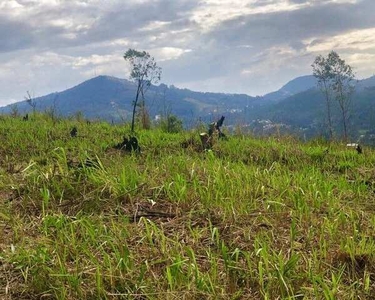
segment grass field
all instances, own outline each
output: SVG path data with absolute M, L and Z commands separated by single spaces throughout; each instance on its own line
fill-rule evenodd
M 238 135 L 217 143 L 211 151 L 201 151 L 197 133 L 168 134 L 157 130 L 137 131 L 142 150 L 141 154 L 132 154 L 111 148 L 129 132 L 129 127 L 73 120 L 51 120 L 45 115 L 38 115 L 25 122 L 20 118 L 0 117 L 0 299 L 375 299 L 375 151 L 366 147 L 362 156 L 340 144 L 317 141 L 302 143 L 292 138 L 256 138 Z M 72 139 L 68 133 L 74 125 L 78 128 L 78 137 Z

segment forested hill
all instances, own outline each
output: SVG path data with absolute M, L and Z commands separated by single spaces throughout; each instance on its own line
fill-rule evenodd
M 48 109 L 53 108 L 60 114 L 66 116 L 71 115 L 79 111 L 83 113 L 87 118 L 96 118 L 108 120 L 119 121 L 130 118 L 132 106 L 136 91 L 136 85 L 128 80 L 105 76 L 98 76 L 67 90 L 36 98 L 35 101 L 37 104 L 36 109 L 42 111 Z M 242 94 L 206 93 L 192 91 L 162 84 L 158 86 L 151 86 L 146 95 L 146 101 L 152 117 L 163 113 L 164 110 L 168 110 L 184 120 L 185 121 L 195 118 L 206 118 L 212 114 L 217 113 L 225 113 L 251 105 L 256 102 L 257 98 Z M 17 103 L 18 109 L 22 114 L 32 109 L 25 100 Z M 12 104 L 2 108 L 2 112 L 11 112 Z
M 295 78 L 276 91 L 262 96 L 253 97 L 243 94 L 235 94 L 198 92 L 165 85 L 151 86 L 146 95 L 146 103 L 152 119 L 157 119 L 157 116 L 167 112 L 172 113 L 183 120 L 186 127 L 193 126 L 199 120 L 206 122 L 214 120 L 222 114 L 227 117 L 224 125 L 241 125 L 262 134 L 268 134 L 275 128 L 282 128 L 286 131 L 309 137 L 323 134 L 325 130 L 325 100 L 317 87 L 315 78 L 311 75 Z M 36 109 L 40 111 L 52 110 L 60 115 L 67 116 L 72 115 L 79 111 L 86 117 L 92 119 L 103 119 L 108 121 L 118 122 L 130 119 L 136 88 L 135 84 L 127 80 L 106 76 L 98 76 L 67 90 L 34 99 L 36 104 Z M 363 135 L 372 134 L 372 130 L 375 126 L 374 108 L 375 104 L 375 76 L 356 82 L 356 91 L 352 98 L 352 105 L 350 122 L 351 136 L 356 139 Z M 333 121 L 336 133 L 340 135 L 341 125 L 339 111 L 334 103 Z M 23 114 L 31 110 L 31 106 L 25 101 L 16 103 L 18 112 Z M 14 104 L 1 108 L 1 113 L 9 113 L 16 108 Z

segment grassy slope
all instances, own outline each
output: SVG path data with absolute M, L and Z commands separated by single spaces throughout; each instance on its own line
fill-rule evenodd
M 177 135 L 165 134 L 155 130 L 139 132 L 139 139 L 143 148 L 141 155 L 131 155 L 109 148 L 120 141 L 127 128 L 105 124 L 62 120 L 55 123 L 39 115 L 35 120 L 24 122 L 18 119 L 2 117 L 0 123 L 0 299 L 38 299 L 42 296 L 53 299 L 265 299 L 372 299 L 375 294 L 374 278 L 375 176 L 375 153 L 367 148 L 362 156 L 337 144 L 327 145 L 316 142 L 302 144 L 292 139 L 254 139 L 250 137 L 233 137 L 216 145 L 212 152 L 202 152 L 194 146 L 182 150 L 181 143 L 195 135 L 188 133 Z M 93 159 L 95 167 L 79 167 L 88 157 Z M 69 131 L 74 126 L 78 127 L 79 138 L 70 138 Z

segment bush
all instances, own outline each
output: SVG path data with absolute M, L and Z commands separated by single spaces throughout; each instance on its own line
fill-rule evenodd
M 177 116 L 170 114 L 166 119 L 162 119 L 160 125 L 161 123 L 161 128 L 164 132 L 173 133 L 178 133 L 182 131 L 183 129 L 182 120 L 180 120 Z

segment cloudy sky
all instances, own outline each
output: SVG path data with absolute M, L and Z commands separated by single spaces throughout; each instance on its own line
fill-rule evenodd
M 277 89 L 294 77 L 311 73 L 311 64 L 316 55 L 335 50 L 355 69 L 358 78 L 370 77 L 375 73 L 375 0 L 369 0 L 0 0 L 0 105 L 23 99 L 27 91 L 36 96 L 66 89 L 97 75 L 110 75 L 128 79 L 129 69 L 122 57 L 127 48 L 149 51 L 163 69 L 162 82 L 201 91 L 212 91 L 260 95 Z

